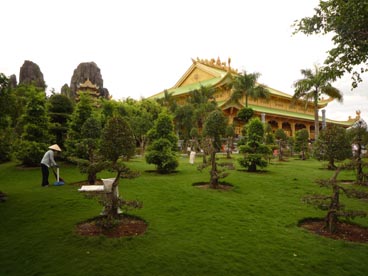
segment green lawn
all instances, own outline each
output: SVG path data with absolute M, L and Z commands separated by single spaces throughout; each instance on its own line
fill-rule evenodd
M 234 185 L 234 189 L 230 191 L 204 190 L 191 186 L 196 182 L 206 181 L 210 178 L 208 172 L 198 172 L 195 166 L 189 164 L 187 158 L 181 158 L 177 174 L 161 175 L 150 172 L 154 167 L 137 158 L 127 165 L 143 173 L 139 178 L 120 181 L 120 195 L 129 200 L 137 199 L 143 202 L 143 208 L 131 212 L 147 221 L 148 229 L 144 235 L 132 238 L 81 237 L 74 233 L 76 224 L 99 214 L 101 207 L 95 200 L 86 198 L 77 191 L 77 186 L 69 184 L 86 179 L 75 167 L 61 165 L 61 175 L 68 184 L 58 187 L 40 188 L 41 174 L 40 169 L 21 169 L 10 163 L 0 165 L 0 190 L 9 195 L 6 203 L 0 203 L 0 275 L 48 275 L 52 276 L 79 275 L 130 275 L 271 275 L 368 275 L 368 245 L 332 240 L 314 235 L 297 226 L 298 221 L 307 217 L 322 217 L 323 212 L 301 202 L 301 197 L 309 193 L 329 192 L 313 183 L 316 178 L 328 178 L 333 173 L 322 169 L 322 164 L 314 160 L 281 162 L 275 161 L 267 168 L 267 172 L 252 174 L 242 171 L 236 162 L 237 170 L 230 171 L 226 181 Z M 343 198 L 348 207 L 367 210 L 368 202 Z M 344 179 L 354 179 L 353 172 L 345 172 L 340 175 Z M 356 219 L 358 223 L 368 226 L 368 219 Z M 106 172 L 98 177 L 113 177 L 111 173 Z

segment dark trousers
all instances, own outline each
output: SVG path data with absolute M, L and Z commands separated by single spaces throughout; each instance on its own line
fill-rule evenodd
M 50 185 L 49 184 L 49 180 L 48 182 L 49 174 L 49 169 L 46 165 L 42 164 L 41 163 L 42 179 L 42 186 Z

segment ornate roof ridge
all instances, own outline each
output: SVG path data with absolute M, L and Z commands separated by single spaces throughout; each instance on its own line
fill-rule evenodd
M 238 74 L 238 70 L 233 68 L 231 68 L 231 59 L 229 56 L 227 63 L 226 62 L 222 62 L 218 56 L 217 60 L 216 60 L 213 58 L 209 60 L 207 59 L 199 59 L 198 56 L 196 60 L 192 59 L 193 63 L 200 63 L 207 66 L 218 69 L 222 70 L 236 74 Z

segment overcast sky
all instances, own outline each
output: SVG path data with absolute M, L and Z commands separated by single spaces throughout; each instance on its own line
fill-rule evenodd
M 138 0 L 130 1 L 108 0 L 65 0 L 61 1 L 39 0 L 13 0 L 2 1 L 0 18 L 1 34 L 0 59 L 0 71 L 8 76 L 14 73 L 19 81 L 19 70 L 25 60 L 30 60 L 39 65 L 49 90 L 54 89 L 58 92 L 66 82 L 69 86 L 74 69 L 82 62 L 94 61 L 101 70 L 104 86 L 117 101 L 128 97 L 139 99 L 172 87 L 192 64 L 191 58 L 211 59 L 219 57 L 223 61 L 232 60 L 231 65 L 240 71 L 257 72 L 261 74 L 259 82 L 292 95 L 294 82 L 301 78 L 300 70 L 322 64 L 326 56 L 326 51 L 332 47 L 331 36 L 306 36 L 302 34 L 292 35 L 293 30 L 291 26 L 294 21 L 313 14 L 314 8 L 318 6 L 318 0 L 187 0 Z M 348 116 L 355 117 L 355 110 L 362 110 L 362 118 L 368 118 L 368 75 L 363 75 L 365 83 L 356 90 L 350 91 L 350 77 L 333 84 L 344 93 L 344 103 L 330 103 L 326 109 L 328 119 L 347 120 Z

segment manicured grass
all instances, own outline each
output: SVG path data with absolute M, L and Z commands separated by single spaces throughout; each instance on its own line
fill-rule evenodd
M 41 169 L 21 169 L 10 163 L 0 165 L 0 190 L 8 194 L 8 200 L 0 205 L 0 275 L 106 275 L 324 275 L 368 275 L 368 245 L 332 240 L 314 235 L 297 226 L 299 220 L 308 217 L 321 217 L 325 213 L 303 203 L 300 198 L 309 193 L 328 193 L 326 189 L 318 187 L 313 181 L 318 178 L 328 178 L 333 173 L 322 169 L 321 163 L 314 160 L 281 162 L 274 161 L 268 168 L 266 172 L 251 174 L 241 170 L 238 165 L 225 180 L 235 186 L 232 191 L 205 190 L 191 186 L 196 182 L 206 181 L 210 178 L 208 172 L 198 172 L 195 165 L 190 165 L 187 158 L 181 158 L 177 174 L 161 175 L 149 171 L 155 168 L 136 158 L 128 163 L 129 167 L 143 172 L 139 178 L 120 181 L 119 191 L 123 198 L 140 200 L 144 205 L 142 209 L 131 212 L 147 221 L 149 225 L 146 234 L 132 238 L 80 237 L 74 231 L 76 224 L 99 214 L 101 207 L 95 200 L 86 198 L 77 191 L 77 186 L 69 184 L 86 179 L 75 167 L 62 165 L 61 174 L 68 184 L 58 187 L 40 188 Z M 342 198 L 345 203 L 353 208 L 367 210 L 368 202 Z M 343 172 L 342 179 L 354 179 L 353 172 Z M 368 226 L 368 219 L 358 219 L 359 224 Z M 111 173 L 105 172 L 98 177 L 114 177 Z M 199 157 L 196 162 L 202 162 Z

